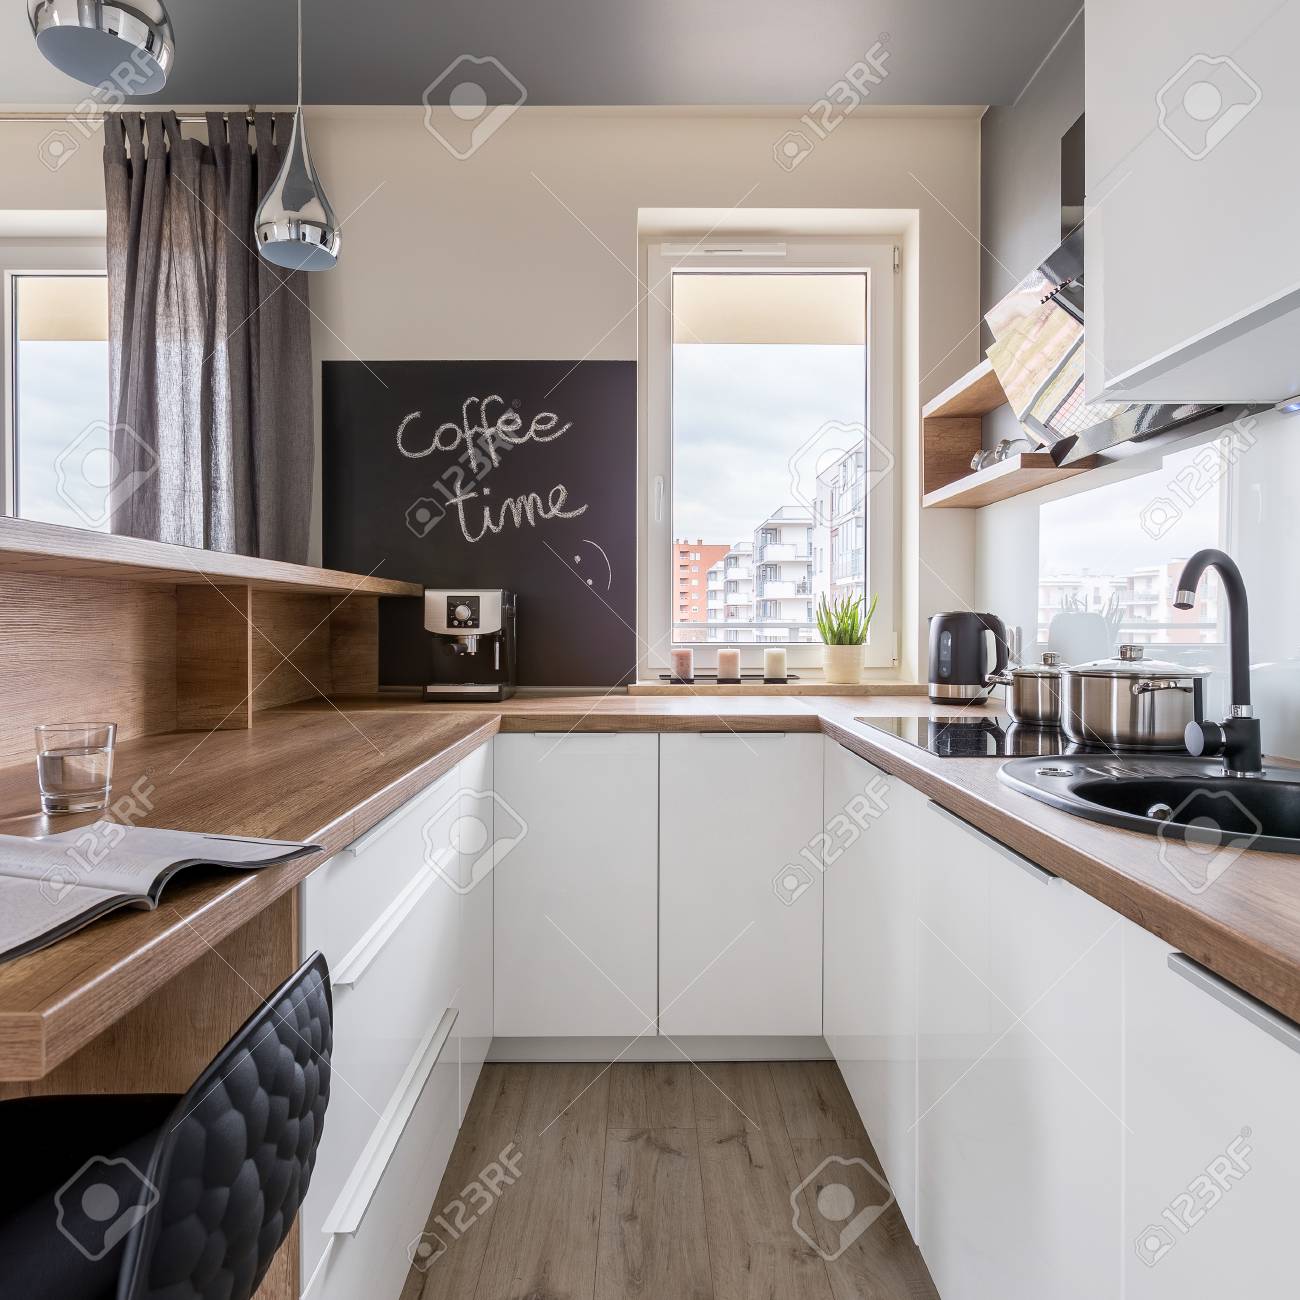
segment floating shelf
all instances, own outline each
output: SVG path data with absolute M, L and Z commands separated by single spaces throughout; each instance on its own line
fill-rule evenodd
M 923 496 L 924 508 L 977 508 L 1010 498 L 1077 475 L 1095 467 L 1100 462 L 1094 456 L 1065 467 L 1056 466 L 1047 452 L 1028 452 L 1009 457 L 1003 461 L 978 471 L 969 472 L 964 476 Z
M 922 407 L 922 438 L 923 508 L 978 508 L 1057 482 L 1094 468 L 1100 461 L 1095 456 L 1060 469 L 1046 452 L 1025 452 L 979 471 L 971 471 L 970 462 L 983 445 L 983 417 L 1007 403 L 1006 396 L 990 362 L 987 358 Z

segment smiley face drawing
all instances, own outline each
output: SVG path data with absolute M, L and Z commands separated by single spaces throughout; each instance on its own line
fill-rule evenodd
M 612 589 L 612 565 L 606 552 L 597 542 L 583 538 L 582 543 L 593 548 L 599 555 L 604 564 L 606 575 L 604 590 L 608 591 Z M 573 557 L 573 563 L 577 567 L 587 586 L 594 587 L 599 580 L 598 572 L 595 577 L 582 575 L 583 555 L 575 553 Z

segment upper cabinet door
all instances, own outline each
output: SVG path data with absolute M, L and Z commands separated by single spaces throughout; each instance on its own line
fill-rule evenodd
M 661 736 L 660 821 L 660 1026 L 671 1035 L 819 1035 L 822 1031 L 821 1007 L 822 937 L 821 817 L 822 783 L 822 737 L 816 734 L 708 733 Z
M 1149 0 L 1137 8 L 1123 0 L 1090 0 L 1086 14 L 1086 309 L 1088 395 L 1179 401 L 1276 401 L 1300 391 L 1300 241 L 1295 234 L 1300 201 L 1300 170 L 1291 165 L 1300 110 L 1300 79 L 1295 72 L 1295 50 L 1300 47 L 1300 7 L 1269 0 Z
M 658 737 L 650 734 L 499 734 L 495 739 L 495 1035 L 499 1037 L 566 1036 L 632 1036 L 656 1032 L 656 917 Z

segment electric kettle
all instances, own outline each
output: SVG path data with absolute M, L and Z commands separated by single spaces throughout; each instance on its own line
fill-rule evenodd
M 965 704 L 979 702 L 1009 662 L 1007 630 L 1002 620 L 993 614 L 957 611 L 938 613 L 931 617 L 929 631 L 929 698 L 934 703 Z M 988 666 L 986 633 L 994 638 L 995 662 L 991 672 Z

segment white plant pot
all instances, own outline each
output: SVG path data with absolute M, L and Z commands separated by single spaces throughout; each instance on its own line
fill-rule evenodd
M 862 675 L 863 645 L 836 645 L 824 644 L 822 648 L 823 662 L 823 679 L 828 684 L 858 684 Z

